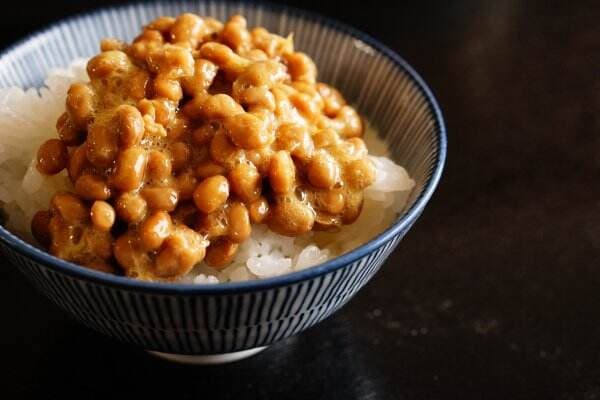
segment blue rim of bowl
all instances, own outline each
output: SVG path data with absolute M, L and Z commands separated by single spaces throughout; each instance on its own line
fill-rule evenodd
M 317 266 L 279 276 L 249 281 L 220 283 L 216 284 L 190 284 L 142 281 L 131 278 L 95 271 L 55 257 L 22 240 L 0 225 L 0 240 L 12 249 L 41 264 L 62 273 L 89 281 L 129 290 L 168 294 L 192 295 L 237 293 L 256 291 L 291 285 L 299 282 L 316 278 L 346 266 L 374 251 L 408 228 L 419 216 L 435 190 L 440 180 L 446 159 L 447 149 L 446 129 L 441 110 L 433 94 L 421 76 L 397 53 L 371 36 L 344 23 L 317 13 L 290 6 L 277 4 L 266 1 L 241 2 L 237 1 L 220 1 L 224 3 L 262 7 L 277 12 L 286 11 L 309 21 L 324 25 L 360 40 L 384 55 L 409 76 L 423 95 L 434 113 L 438 150 L 434 168 L 422 192 L 409 209 L 384 231 L 368 242 L 351 251 Z M 118 11 L 139 5 L 143 6 L 144 2 L 132 3 L 100 8 L 71 16 L 53 23 L 23 38 L 0 52 L 0 63 L 10 53 L 67 22 L 86 17 L 93 17 L 104 11 Z M 169 4 L 163 0 L 149 3 Z M 215 3 L 210 0 L 206 3 Z

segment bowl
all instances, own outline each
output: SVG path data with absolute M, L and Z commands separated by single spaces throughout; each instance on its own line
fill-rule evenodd
M 315 267 L 277 277 L 254 281 L 213 285 L 198 285 L 145 282 L 86 269 L 47 254 L 0 227 L 0 248 L 10 262 L 42 292 L 61 308 L 87 326 L 115 339 L 141 347 L 163 357 L 180 362 L 215 363 L 231 361 L 251 355 L 273 343 L 300 332 L 322 321 L 348 302 L 373 276 L 421 214 L 440 180 L 446 153 L 446 139 L 443 118 L 434 96 L 419 75 L 396 53 L 367 35 L 343 24 L 306 11 L 267 4 L 240 4 L 216 2 L 158 2 L 103 9 L 64 20 L 19 42 L 4 52 L 0 58 L 0 86 L 40 87 L 49 68 L 66 67 L 72 59 L 97 54 L 100 39 L 109 36 L 131 40 L 143 24 L 160 15 L 177 15 L 186 11 L 215 17 L 222 20 L 235 13 L 245 14 L 250 26 L 261 25 L 278 34 L 294 33 L 296 47 L 313 56 L 319 69 L 319 79 L 334 85 L 373 123 L 388 144 L 394 160 L 404 166 L 416 183 L 405 211 L 393 224 L 372 240 L 348 253 Z

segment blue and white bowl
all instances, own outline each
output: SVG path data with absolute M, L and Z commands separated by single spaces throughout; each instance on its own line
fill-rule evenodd
M 223 19 L 235 13 L 245 14 L 250 26 L 260 25 L 279 34 L 294 32 L 296 47 L 314 57 L 322 80 L 338 88 L 374 125 L 389 145 L 393 158 L 407 170 L 416 183 L 406 211 L 387 229 L 368 243 L 342 256 L 312 268 L 278 277 L 255 281 L 214 285 L 192 285 L 144 282 L 94 271 L 56 258 L 32 246 L 0 226 L 0 247 L 12 263 L 29 278 L 34 285 L 57 304 L 84 324 L 115 339 L 135 345 L 178 361 L 219 362 L 229 361 L 249 355 L 273 343 L 311 327 L 338 310 L 370 280 L 422 212 L 440 179 L 446 153 L 445 127 L 439 107 L 425 83 L 411 67 L 394 52 L 367 35 L 345 25 L 305 11 L 263 4 L 241 4 L 199 1 L 138 4 L 101 10 L 62 21 L 16 44 L 0 57 L 0 86 L 40 87 L 49 68 L 67 66 L 72 59 L 97 54 L 100 39 L 108 36 L 131 40 L 142 25 L 160 15 L 176 15 L 188 11 Z

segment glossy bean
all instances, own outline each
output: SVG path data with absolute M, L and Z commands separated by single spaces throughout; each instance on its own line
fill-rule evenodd
M 142 184 L 146 168 L 147 158 L 146 150 L 138 146 L 125 149 L 119 155 L 117 160 L 114 174 L 112 177 L 112 185 L 116 188 L 122 191 L 130 191 L 138 188 Z
M 141 221 L 145 217 L 147 209 L 147 203 L 140 195 L 132 192 L 127 192 L 120 195 L 117 199 L 115 203 L 116 212 L 119 218 L 128 223 L 136 223 Z
M 114 208 L 108 203 L 104 201 L 95 201 L 91 208 L 90 214 L 91 220 L 94 226 L 98 229 L 102 231 L 109 231 L 115 223 L 116 215 Z
M 269 180 L 272 188 L 275 193 L 287 193 L 293 189 L 295 182 L 295 166 L 288 152 L 283 150 L 276 153 L 271 160 L 269 171 Z
M 263 223 L 265 219 L 268 215 L 270 207 L 268 202 L 265 198 L 261 196 L 256 200 L 249 205 L 248 207 L 250 222 L 259 224 Z
M 160 248 L 164 241 L 171 233 L 172 227 L 172 223 L 170 215 L 167 212 L 159 211 L 152 214 L 144 220 L 139 229 L 139 235 L 140 241 L 145 250 L 152 251 Z
M 330 189 L 340 180 L 340 169 L 335 159 L 327 152 L 320 152 L 312 158 L 308 166 L 308 172 L 307 174 L 309 182 L 317 188 Z
M 229 181 L 222 175 L 215 175 L 205 179 L 198 184 L 193 195 L 194 202 L 197 208 L 201 211 L 208 214 L 219 208 L 227 199 L 229 195 Z
M 242 243 L 250 237 L 251 229 L 250 220 L 248 210 L 244 204 L 239 202 L 230 203 L 228 210 L 228 219 L 229 223 L 228 238 L 235 243 Z
M 56 211 L 68 224 L 75 224 L 85 222 L 89 217 L 89 210 L 80 198 L 73 194 L 68 192 L 58 192 L 53 197 L 51 201 L 52 209 Z
M 262 179 L 254 164 L 248 163 L 243 163 L 237 165 L 234 169 L 229 172 L 228 177 L 232 192 L 245 202 L 251 202 L 255 200 L 260 196 Z
M 221 239 L 214 242 L 207 248 L 205 260 L 206 264 L 212 267 L 217 269 L 221 269 L 230 264 L 234 257 L 239 245 L 227 239 Z
M 90 174 L 79 176 L 75 183 L 75 192 L 81 197 L 87 200 L 106 200 L 110 198 L 111 192 L 106 181 L 102 176 Z
M 49 139 L 40 146 L 37 153 L 37 162 L 36 167 L 39 172 L 46 175 L 53 175 L 63 170 L 68 165 L 69 156 L 67 148 L 64 142 L 58 139 Z
M 141 196 L 145 199 L 149 209 L 154 210 L 163 210 L 169 212 L 175 210 L 179 200 L 179 196 L 177 190 L 171 187 L 145 187 L 140 191 Z
M 130 147 L 138 144 L 144 135 L 144 121 L 140 112 L 137 108 L 129 105 L 120 105 L 115 111 L 115 117 L 119 133 L 119 141 L 122 147 Z
M 75 127 L 80 130 L 85 130 L 93 118 L 95 109 L 94 91 L 92 89 L 89 85 L 81 83 L 75 83 L 70 86 L 67 94 L 66 103 L 66 109 Z

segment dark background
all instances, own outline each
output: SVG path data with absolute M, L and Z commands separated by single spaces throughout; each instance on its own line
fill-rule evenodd
M 421 218 L 377 276 L 341 312 L 307 332 L 276 345 L 256 357 L 234 364 L 212 367 L 185 367 L 157 360 L 143 352 L 106 339 L 74 323 L 37 293 L 11 266 L 5 266 L 0 285 L 2 364 L 7 371 L 0 376 L 2 398 L 30 397 L 55 398 L 73 393 L 85 398 L 156 395 L 165 398 L 255 399 L 593 399 L 600 397 L 600 160 L 600 4 L 596 1 L 397 1 L 393 4 L 359 1 L 332 2 L 303 0 L 291 2 L 341 20 L 375 36 L 404 56 L 423 76 L 437 96 L 446 117 L 449 137 L 449 158 L 441 185 Z M 16 7 L 2 10 L 0 43 L 4 46 L 59 18 L 112 1 L 48 1 L 44 3 L 20 1 Z

